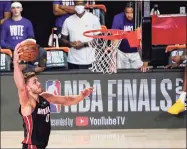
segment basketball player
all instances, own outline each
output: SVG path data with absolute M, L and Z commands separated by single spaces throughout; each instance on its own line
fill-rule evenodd
M 168 113 L 175 115 L 177 115 L 185 110 L 185 104 L 187 93 L 187 67 L 185 64 L 184 77 L 182 91 L 179 97 L 179 98 L 173 106 L 168 109 Z M 172 60 L 176 62 L 165 67 L 168 69 L 169 68 L 174 68 L 179 67 L 182 62 L 183 64 L 183 61 L 187 61 L 187 55 L 184 51 L 182 56 L 176 56 L 172 57 Z M 171 49 L 167 51 L 166 52 L 174 50 L 175 49 Z M 186 45 L 183 45 L 183 48 L 186 48 Z
M 19 101 L 20 105 L 19 112 L 22 117 L 23 121 L 24 133 L 24 139 L 22 143 L 24 149 L 29 149 L 33 148 L 44 149 L 47 147 L 51 129 L 50 116 L 50 103 L 54 103 L 59 104 L 66 106 L 70 106 L 74 104 L 76 104 L 83 100 L 85 97 L 90 95 L 93 89 L 94 88 L 87 88 L 82 91 L 80 95 L 70 96 L 59 96 L 44 92 L 38 79 L 35 74 L 36 73 L 29 72 L 25 74 L 23 74 L 19 66 L 19 60 L 20 62 L 19 56 L 23 53 L 20 53 L 20 49 L 19 48 L 20 44 L 18 44 L 15 49 L 14 56 L 14 80 L 18 90 Z
M 117 65 L 118 69 L 139 69 L 143 72 L 145 72 L 149 69 L 148 66 L 148 62 L 142 62 L 140 55 L 138 51 L 138 48 L 131 48 L 129 44 L 127 39 L 123 39 L 119 47 L 117 58 Z M 126 31 L 132 31 L 134 30 L 133 25 L 134 27 L 133 18 L 133 4 L 134 3 L 130 2 L 126 5 L 124 12 L 122 12 L 116 15 L 113 20 L 112 29 L 118 29 Z

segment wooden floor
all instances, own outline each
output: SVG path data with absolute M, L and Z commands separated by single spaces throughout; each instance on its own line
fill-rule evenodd
M 90 130 L 62 131 L 52 131 L 48 148 L 186 148 L 186 129 L 148 129 L 124 130 L 120 129 L 118 130 Z M 22 141 L 23 137 L 23 132 L 1 132 L 1 148 L 20 148 L 21 144 L 19 143 Z

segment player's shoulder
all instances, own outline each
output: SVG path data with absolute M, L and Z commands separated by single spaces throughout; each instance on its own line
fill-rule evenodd
M 24 17 L 22 17 L 22 21 L 30 23 L 32 22 L 28 19 Z
M 124 12 L 122 12 L 117 14 L 113 17 L 119 19 L 124 18 Z

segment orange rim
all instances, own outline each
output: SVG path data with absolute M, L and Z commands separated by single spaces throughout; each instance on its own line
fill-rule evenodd
M 113 29 L 102 29 L 98 30 L 90 30 L 83 33 L 84 36 L 92 38 L 98 38 L 106 40 L 116 40 L 127 39 L 129 43 L 130 47 L 140 47 L 140 40 L 141 42 L 140 36 L 139 38 L 140 32 L 138 31 L 128 31 Z

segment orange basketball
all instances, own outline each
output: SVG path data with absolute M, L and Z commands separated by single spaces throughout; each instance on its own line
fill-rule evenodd
M 37 44 L 35 42 L 31 41 L 25 41 L 21 43 L 20 48 L 19 46 L 20 52 L 24 53 L 21 55 L 20 56 L 20 60 L 26 61 L 27 62 L 34 61 L 37 57 L 39 53 Z

